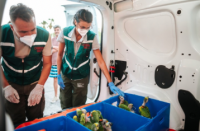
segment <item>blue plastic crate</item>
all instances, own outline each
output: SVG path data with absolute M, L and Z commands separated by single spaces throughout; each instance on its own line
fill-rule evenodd
M 109 121 L 113 123 L 112 128 L 113 131 L 145 131 L 142 129 L 146 128 L 147 125 L 149 125 L 150 119 L 143 117 L 140 116 L 133 113 L 128 112 L 124 110 L 122 110 L 106 103 L 102 103 L 102 102 L 83 108 L 85 109 L 89 112 L 94 111 L 92 110 L 97 110 L 101 111 L 103 117 Z M 73 116 L 76 115 L 76 111 L 73 112 L 69 113 L 66 115 L 72 119 L 73 119 Z
M 149 98 L 149 100 L 147 104 L 146 105 L 149 109 L 152 117 L 154 118 L 148 120 L 150 120 L 150 123 L 146 126 L 146 130 L 149 131 L 161 131 L 169 129 L 169 124 L 170 108 L 170 104 L 168 103 L 153 99 Z M 132 94 L 125 93 L 125 100 L 129 101 L 128 102 L 133 104 L 136 109 L 136 115 L 138 115 L 141 117 L 144 117 L 139 115 L 139 107 L 142 105 L 144 98 L 144 97 Z M 119 96 L 115 96 L 101 102 L 105 103 L 112 104 L 116 102 L 117 102 L 117 106 L 119 105 L 120 99 L 119 101 Z M 120 109 L 121 110 L 125 110 L 118 107 L 115 107 Z M 128 112 L 127 110 L 126 112 Z M 144 127 L 143 129 L 145 129 Z
M 46 120 L 32 125 L 15 130 L 18 131 L 38 131 L 44 129 L 46 131 L 90 131 L 90 130 L 74 121 L 69 118 L 65 116 L 60 116 L 62 117 L 58 117 L 53 119 Z

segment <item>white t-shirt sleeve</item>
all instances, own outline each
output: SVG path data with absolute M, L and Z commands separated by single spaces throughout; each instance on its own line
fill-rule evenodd
M 95 50 L 100 49 L 100 45 L 98 41 L 97 36 L 95 35 L 92 45 L 92 50 Z
M 47 42 L 43 50 L 43 55 L 46 56 L 51 56 L 52 54 L 52 48 L 51 37 L 49 33 L 49 37 Z
M 64 38 L 64 32 L 62 30 L 58 36 L 57 41 L 61 43 L 65 43 Z

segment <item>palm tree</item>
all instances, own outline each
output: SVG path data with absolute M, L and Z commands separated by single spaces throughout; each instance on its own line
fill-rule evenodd
M 50 30 L 52 27 L 52 22 L 54 22 L 54 19 L 50 19 L 49 17 L 50 22 L 49 26 L 48 26 Z
M 46 27 L 45 27 L 48 23 L 45 21 L 41 22 L 41 24 L 42 24 L 44 29 L 46 29 Z

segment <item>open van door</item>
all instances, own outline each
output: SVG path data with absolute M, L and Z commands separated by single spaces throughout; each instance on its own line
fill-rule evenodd
M 5 115 L 4 101 L 4 97 L 2 91 L 2 87 L 0 89 L 0 126 L 1 124 L 0 129 L 1 131 L 5 131 L 6 130 Z M 6 1 L 7 0 L 1 0 L 0 3 L 0 24 L 1 26 L 2 19 L 4 9 Z M 2 77 L 1 76 L 3 74 L 0 74 L 0 85 L 2 86 L 2 82 L 1 81 Z M 1 27 L 0 25 L 0 40 L 1 38 Z
M 126 61 L 126 72 L 128 72 L 128 76 L 125 82 L 122 83 L 119 87 L 125 92 L 153 98 L 170 103 L 171 104 L 170 117 L 170 128 L 177 130 L 184 128 L 184 123 L 188 122 L 191 119 L 197 119 L 197 124 L 199 123 L 199 119 L 195 115 L 194 109 L 200 105 L 198 101 L 200 101 L 200 71 L 199 73 L 200 65 L 200 13 L 200 1 L 178 0 L 169 1 L 161 0 L 128 0 L 124 1 L 120 0 L 114 3 L 114 13 L 115 43 L 115 60 L 120 61 Z M 187 92 L 190 92 L 194 97 L 191 99 L 187 98 Z M 184 90 L 185 96 L 180 94 L 180 90 Z M 191 114 L 184 113 L 183 110 L 188 110 Z M 195 107 L 188 105 L 195 102 Z
M 1 84 L 0 91 L 0 131 L 14 131 L 14 127 L 10 117 L 5 111 L 4 100 L 5 100 L 3 95 L 2 88 L 2 76 L 1 76 L 2 74 L 0 73 L 0 86 Z M 0 3 L 0 41 L 1 39 L 1 24 L 3 15 L 4 9 L 6 2 L 6 0 L 1 0 Z
M 118 87 L 124 91 L 130 93 L 157 99 L 171 104 L 170 111 L 170 128 L 175 130 L 184 129 L 184 126 L 191 120 L 195 120 L 199 124 L 199 118 L 195 116 L 194 107 L 200 108 L 199 100 L 200 102 L 200 70 L 200 36 L 200 1 L 192 0 L 175 0 L 171 1 L 161 0 L 71 0 L 89 5 L 94 6 L 101 10 L 103 18 L 102 51 L 102 55 L 108 67 L 111 60 L 114 60 L 115 66 L 115 84 L 124 79 L 124 80 Z M 99 100 L 104 100 L 110 96 L 106 84 L 107 82 L 105 77 L 101 77 L 101 88 Z M 196 106 L 189 106 L 192 102 Z M 187 99 L 187 96 L 191 96 L 191 99 Z M 126 76 L 122 74 L 126 72 Z M 186 110 L 190 112 L 185 112 Z
M 65 8 L 66 18 L 67 22 L 67 26 L 73 25 L 73 17 L 76 12 L 80 9 L 87 9 L 92 12 L 93 16 L 92 31 L 96 33 L 100 44 L 102 55 L 105 61 L 108 68 L 109 68 L 110 62 L 112 59 L 114 62 L 114 53 L 111 53 L 111 51 L 114 51 L 114 24 L 113 17 L 114 13 L 113 6 L 113 1 L 103 0 L 67 0 L 69 1 L 78 2 L 78 4 L 75 4 L 63 5 Z M 109 89 L 107 86 L 107 81 L 105 77 L 104 76 L 102 77 L 100 70 L 95 57 L 92 51 L 91 50 L 90 59 L 90 79 L 88 87 L 88 91 L 87 98 L 88 96 L 87 103 L 93 102 L 99 100 L 104 100 L 104 99 L 109 97 L 110 96 Z M 99 31 L 98 27 L 98 24 L 102 22 L 102 27 Z M 100 20 L 96 17 L 102 17 L 101 21 L 97 21 Z M 100 12 L 101 16 L 98 15 L 98 12 Z

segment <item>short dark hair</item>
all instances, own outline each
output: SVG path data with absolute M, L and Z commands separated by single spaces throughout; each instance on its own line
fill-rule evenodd
M 54 30 L 56 28 L 60 28 L 60 29 L 62 28 L 58 25 L 53 26 Z
M 93 19 L 93 16 L 91 12 L 85 9 L 80 9 L 74 16 L 73 24 L 75 25 L 75 22 L 74 22 L 76 19 L 77 23 L 81 22 L 79 21 L 82 20 L 86 22 L 91 23 Z
M 28 7 L 27 6 L 22 4 L 23 3 L 19 3 L 16 5 L 11 6 L 9 14 L 10 16 L 11 22 L 15 22 L 16 19 L 19 18 L 27 22 L 28 22 L 33 18 L 31 17 L 35 17 L 35 15 L 32 9 Z

